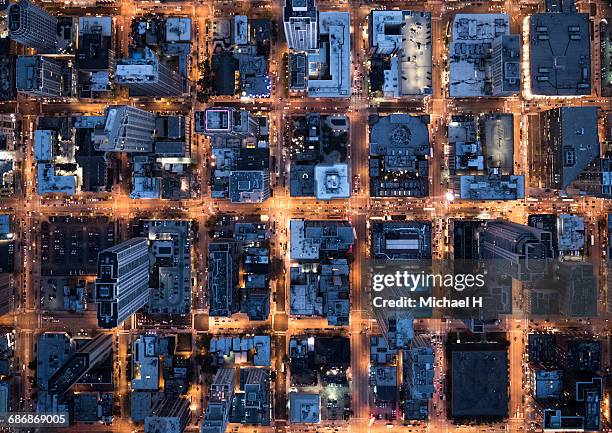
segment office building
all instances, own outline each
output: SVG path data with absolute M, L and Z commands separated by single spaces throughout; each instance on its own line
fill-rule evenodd
M 56 153 L 56 149 L 61 148 L 56 131 L 50 130 L 34 130 L 34 155 L 37 162 L 37 187 L 39 195 L 51 193 L 63 193 L 69 195 L 73 195 L 77 192 L 79 185 L 78 178 L 74 172 L 68 171 L 60 172 L 59 165 L 55 163 Z
M 104 124 L 98 127 L 94 130 L 93 137 L 96 149 L 102 151 L 135 153 L 140 152 L 151 152 L 153 148 L 153 136 L 155 128 L 155 115 L 150 112 L 126 105 L 112 106 L 106 108 Z
M 544 187 L 562 190 L 567 188 L 580 177 L 585 170 L 600 154 L 600 147 L 598 135 L 598 112 L 597 107 L 561 107 L 542 112 L 540 116 L 540 161 L 535 161 L 541 168 L 541 182 Z
M 459 343 L 451 342 L 447 344 L 449 355 L 451 391 L 450 413 L 453 417 L 462 418 L 503 418 L 508 416 L 509 391 L 508 393 L 509 379 L 508 373 L 509 363 L 507 342 L 491 343 Z M 457 341 L 461 341 L 458 336 Z
M 75 66 L 78 71 L 79 96 L 84 97 L 91 97 L 99 92 L 105 92 L 110 90 L 111 78 L 115 63 L 112 34 L 113 30 L 111 16 L 84 16 L 78 18 L 78 30 L 77 49 L 75 55 Z
M 90 71 L 99 71 L 104 70 L 108 71 L 114 63 L 114 52 L 112 48 L 112 17 L 108 16 L 84 16 L 78 18 L 78 46 L 75 58 L 76 66 L 79 70 Z
M 293 219 L 290 222 L 290 256 L 292 260 L 317 261 L 332 257 L 342 258 L 351 249 L 356 237 L 354 229 L 348 221 L 316 221 Z
M 28 46 L 44 53 L 52 53 L 56 51 L 57 47 L 57 19 L 44 9 L 34 4 L 27 0 L 23 0 L 12 4 L 8 7 L 8 28 L 11 39 L 18 43 Z
M 315 393 L 297 392 L 290 392 L 289 397 L 290 420 L 292 424 L 304 424 L 319 423 L 321 418 L 321 396 Z
M 289 49 L 297 51 L 307 51 L 317 49 L 317 27 L 318 15 L 315 0 L 285 0 L 284 13 L 284 27 L 285 35 Z
M 191 311 L 191 225 L 189 220 L 141 220 L 140 225 L 140 236 L 148 238 L 151 261 L 149 282 L 150 296 L 146 309 L 150 315 L 186 315 Z
M 499 36 L 493 41 L 492 48 L 492 64 L 491 68 L 492 78 L 492 96 L 510 96 L 520 92 L 520 76 L 521 72 L 520 63 L 520 35 L 509 35 L 505 34 Z
M 109 329 L 120 325 L 149 301 L 149 259 L 148 242 L 146 238 L 134 238 L 100 252 L 98 259 L 98 269 L 95 287 L 95 301 L 98 305 L 98 326 Z
M 132 390 L 145 391 L 145 390 L 156 391 L 159 386 L 159 358 L 158 349 L 159 341 L 157 336 L 144 334 L 137 337 L 132 343 L 132 358 L 131 356 L 132 377 L 130 385 Z
M 591 91 L 591 44 L 589 14 L 584 13 L 537 13 L 529 16 L 529 57 L 530 79 L 526 89 L 527 95 L 557 96 L 568 96 L 589 95 Z
M 169 66 L 155 53 L 149 48 L 145 48 L 131 51 L 131 57 L 117 60 L 114 79 L 117 84 L 125 85 L 130 88 L 130 94 L 137 96 L 182 96 L 186 91 L 186 80 L 176 71 Z
M 351 60 L 350 37 L 350 14 L 346 12 L 320 12 L 319 17 L 319 50 L 309 52 L 307 56 L 309 75 L 307 87 L 309 97 L 345 98 L 349 98 L 351 94 Z
M 38 55 L 33 56 L 21 56 L 17 57 L 16 68 L 16 85 L 17 91 L 36 97 L 45 97 L 49 98 L 62 96 L 63 92 L 62 66 L 56 60 Z
M 321 163 L 314 166 L 314 190 L 317 199 L 324 200 L 338 199 L 345 198 L 349 198 L 351 194 L 351 189 L 349 177 L 349 167 L 347 163 Z
M 13 275 L 10 273 L 0 273 L 0 316 L 10 313 L 13 308 L 14 302 L 14 286 Z
M 505 113 L 500 114 L 474 115 L 453 115 L 448 126 L 448 140 L 450 145 L 449 160 L 449 169 L 455 194 L 462 199 L 475 200 L 512 200 L 525 197 L 525 181 L 523 175 L 513 175 L 514 169 L 514 148 L 515 144 L 514 123 L 514 115 Z
M 196 111 L 194 114 L 195 128 L 195 132 L 204 134 L 213 137 L 221 137 L 242 138 L 253 137 L 259 133 L 259 123 L 255 117 L 248 111 L 243 109 L 227 108 L 210 108 L 203 111 Z
M 427 197 L 429 190 L 429 164 L 428 159 L 430 152 L 428 124 L 429 120 L 427 116 L 418 117 L 405 114 L 392 114 L 387 116 L 370 116 L 369 120 L 370 142 L 369 161 L 370 195 L 374 197 Z
M 289 56 L 288 66 L 289 72 L 289 82 L 288 86 L 290 91 L 295 92 L 304 92 L 307 88 L 307 57 L 305 53 L 291 53 Z
M 402 363 L 403 369 L 402 404 L 404 420 L 420 420 L 427 419 L 428 415 L 428 405 L 429 401 L 433 396 L 435 391 L 434 386 L 434 368 L 435 362 L 434 351 L 430 346 L 426 345 L 420 346 L 416 345 L 402 352 L 403 361 Z
M 84 377 L 89 371 L 112 355 L 113 351 L 114 335 L 107 333 L 103 333 L 86 342 L 82 347 L 76 349 L 66 361 L 49 377 L 47 388 L 49 394 L 56 395 L 63 395 L 76 383 Z
M 239 422 L 243 424 L 260 425 L 270 425 L 271 414 L 270 407 L 270 369 L 266 368 L 242 368 L 240 371 L 240 392 L 237 392 L 234 401 L 234 406 L 232 411 L 231 422 Z
M 413 95 L 428 95 L 432 93 L 432 50 L 431 13 L 419 11 L 395 10 L 372 10 L 370 14 L 369 31 L 369 50 L 372 55 L 370 80 L 372 92 L 379 93 L 386 97 L 399 97 Z
M 156 402 L 151 408 L 150 415 L 145 418 L 144 423 L 144 429 L 145 433 L 183 433 L 191 418 L 190 403 L 188 399 L 184 398 L 179 398 L 167 397 Z
M 504 271 L 515 279 L 528 280 L 537 275 L 542 275 L 546 269 L 548 262 L 554 255 L 552 247 L 552 234 L 542 230 L 508 221 L 488 221 L 480 231 L 479 242 L 480 258 L 493 260 L 493 264 L 505 267 Z
M 232 203 L 261 203 L 270 197 L 269 176 L 268 170 L 234 170 L 230 172 L 229 181 L 229 198 Z
M 231 407 L 236 385 L 236 372 L 234 368 L 220 368 L 213 378 L 210 388 L 210 394 L 209 401 L 204 414 L 204 418 L 202 422 L 201 433 L 225 433 L 229 420 Z
M 0 101 L 12 100 L 16 98 L 15 77 L 15 68 L 16 56 L 11 49 L 11 42 L 10 38 L 5 37 L 0 39 Z
M 426 260 L 431 259 L 432 224 L 430 222 L 414 221 L 408 222 L 371 222 L 371 246 L 372 256 L 377 259 L 384 260 Z
M 228 243 L 209 243 L 208 248 L 208 286 L 210 303 L 209 316 L 223 316 L 227 317 L 238 311 L 238 307 L 237 272 L 232 246 Z
M 504 36 L 510 36 L 510 17 L 506 14 L 459 13 L 454 16 L 452 23 L 452 41 L 449 46 L 449 93 L 451 97 L 469 97 L 502 96 L 494 93 L 495 68 L 498 72 L 497 79 L 504 77 L 504 70 L 499 71 L 499 63 L 504 64 L 504 53 L 497 52 L 497 58 L 492 48 L 495 44 L 504 46 Z M 512 59 L 507 64 L 509 76 L 519 72 L 512 68 Z M 517 39 L 506 39 L 506 47 L 516 48 L 514 44 Z M 506 60 L 516 54 L 512 50 L 506 51 Z

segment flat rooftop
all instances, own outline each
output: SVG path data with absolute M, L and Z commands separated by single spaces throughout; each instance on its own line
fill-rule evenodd
M 309 72 L 308 89 L 308 96 L 313 97 L 348 98 L 351 93 L 351 60 L 350 37 L 350 14 L 346 12 L 320 12 L 319 17 L 319 32 L 320 48 L 316 51 L 307 54 Z
M 530 92 L 534 95 L 561 96 L 589 95 L 591 91 L 591 66 L 589 18 L 587 14 L 575 13 L 541 13 L 531 15 L 529 32 Z
M 456 14 L 452 24 L 452 41 L 449 46 L 450 60 L 450 97 L 469 97 L 492 96 L 491 70 L 492 46 L 497 37 L 509 34 L 510 23 L 508 14 Z
M 453 350 L 451 355 L 452 381 L 451 412 L 453 417 L 464 418 L 475 417 L 479 418 L 496 417 L 508 417 L 508 367 L 508 355 L 507 350 L 482 350 Z

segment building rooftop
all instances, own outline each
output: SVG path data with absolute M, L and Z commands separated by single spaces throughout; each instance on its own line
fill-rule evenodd
M 237 280 L 235 260 L 233 256 L 233 250 L 229 243 L 209 243 L 208 247 L 209 265 L 209 282 L 208 286 L 210 301 L 210 316 L 229 316 L 237 311 L 236 288 Z
M 132 371 L 131 390 L 157 390 L 159 385 L 159 359 L 156 347 L 156 336 L 152 335 L 140 335 L 132 342 Z
M 385 96 L 396 97 L 410 95 L 427 95 L 432 93 L 432 53 L 431 16 L 429 12 L 414 11 L 374 10 L 370 13 L 369 36 L 370 49 L 376 54 L 394 54 L 390 59 L 390 68 L 384 70 L 384 78 L 383 91 Z
M 598 133 L 598 108 L 593 106 L 581 106 L 577 107 L 563 107 L 547 111 L 541 114 L 541 128 L 546 128 L 545 140 L 550 142 L 546 151 L 550 153 L 552 160 L 547 162 L 545 168 L 548 175 L 554 182 L 549 182 L 548 185 L 560 189 L 565 189 L 581 175 L 593 160 L 599 156 L 600 148 Z
M 39 163 L 37 166 L 37 179 L 38 193 L 39 195 L 52 194 L 62 194 L 73 195 L 77 193 L 77 178 L 73 175 L 69 175 L 65 176 L 56 174 L 56 167 L 54 163 Z
M 550 399 L 548 398 L 556 399 L 560 397 L 563 391 L 563 370 L 536 370 L 534 373 L 534 393 L 536 399 Z
M 292 266 L 290 269 L 290 314 L 297 316 L 323 316 L 323 298 L 319 290 L 319 275 L 314 272 L 304 272 L 303 268 L 299 266 Z
M 284 11 L 284 21 L 289 21 L 290 18 L 309 18 L 315 20 L 317 16 L 317 10 L 315 0 L 285 0 Z
M 455 15 L 452 24 L 452 41 L 449 47 L 450 69 L 450 97 L 466 97 L 493 96 L 493 91 L 491 78 L 492 45 L 497 37 L 509 34 L 510 23 L 508 14 L 460 14 Z
M 350 14 L 346 12 L 320 12 L 319 17 L 319 50 L 307 53 L 308 67 L 308 96 L 313 97 L 348 98 L 351 93 L 351 60 L 350 37 Z
M 408 390 L 412 399 L 428 399 L 432 397 L 434 393 L 434 373 L 435 359 L 432 347 L 416 347 L 403 351 L 404 381 L 408 386 Z
M 407 196 L 420 197 L 427 196 L 429 183 L 428 178 L 429 164 L 427 160 L 430 152 L 428 124 L 428 118 L 412 116 L 405 114 L 394 114 L 386 116 L 371 116 L 369 121 L 370 125 L 370 196 Z
M 289 399 L 290 421 L 295 424 L 318 423 L 320 422 L 321 399 L 319 394 L 302 392 L 289 392 Z
M 68 360 L 72 352 L 72 342 L 70 338 L 66 333 L 56 332 L 46 332 L 38 337 L 37 344 L 37 373 L 36 377 L 38 389 L 48 391 L 48 382 L 52 375 L 62 367 Z
M 77 422 L 94 422 L 98 421 L 98 393 L 79 393 L 75 395 L 73 405 L 74 417 Z
M 539 13 L 529 16 L 529 52 L 530 76 L 529 93 L 533 95 L 558 96 L 589 95 L 591 91 L 591 83 L 590 26 L 588 14 L 576 13 Z
M 371 222 L 372 249 L 372 254 L 374 258 L 388 260 L 425 259 L 431 259 L 431 232 L 432 228 L 430 222 L 411 221 L 409 222 Z
M 327 200 L 350 197 L 351 193 L 350 189 L 349 168 L 347 163 L 335 163 L 333 164 L 321 163 L 316 165 L 314 169 L 315 190 L 316 199 Z
M 265 170 L 255 171 L 238 170 L 231 171 L 229 179 L 229 197 L 232 203 L 260 203 L 266 200 L 270 196 L 269 179 L 269 173 Z
M 386 402 L 396 402 L 397 388 L 397 366 L 371 366 L 370 369 L 369 376 L 370 386 L 373 387 L 373 392 L 377 403 Z
M 112 63 L 113 58 L 112 41 L 112 17 L 108 16 L 84 16 L 78 18 L 78 46 L 75 58 L 76 64 L 78 69 L 89 71 L 108 70 Z
M 325 254 L 332 254 L 345 253 L 350 250 L 355 240 L 355 235 L 353 227 L 347 221 L 308 221 L 294 219 L 290 221 L 290 257 L 294 260 L 317 260 L 325 258 Z
M 34 154 L 36 161 L 42 162 L 53 161 L 54 155 L 54 150 L 53 150 L 55 139 L 56 139 L 54 131 L 50 130 L 34 130 Z
M 248 44 L 249 37 L 248 28 L 248 17 L 244 15 L 235 15 L 232 20 L 231 34 L 232 38 L 232 43 L 236 45 L 244 45 Z
M 348 326 L 349 308 L 349 266 L 346 259 L 336 259 L 327 264 L 321 264 L 319 272 L 304 266 L 291 266 L 290 271 L 290 314 L 297 316 L 312 316 L 327 317 L 329 324 L 333 326 Z
M 478 175 L 472 176 L 468 175 L 460 176 L 460 198 L 471 200 L 513 200 L 525 198 L 525 179 L 523 175 Z
M 462 418 L 489 418 L 504 417 L 508 416 L 508 354 L 505 346 L 497 344 L 492 348 L 487 348 L 488 344 L 484 344 L 479 347 L 471 348 L 470 344 L 458 345 L 451 351 L 451 413 L 453 417 Z
M 307 57 L 305 53 L 291 53 L 289 56 L 289 88 L 293 91 L 305 91 L 307 88 L 307 76 L 308 72 L 307 67 Z
M 130 406 L 131 420 L 134 422 L 144 422 L 145 418 L 149 416 L 151 412 L 151 408 L 153 404 L 152 397 L 154 395 L 160 395 L 156 393 L 147 392 L 143 391 L 134 391 L 130 393 Z
M 165 24 L 165 28 L 166 42 L 187 42 L 191 41 L 192 37 L 192 23 L 191 18 L 187 17 L 167 17 Z
M 558 221 L 558 246 L 560 254 L 569 254 L 573 252 L 580 252 L 585 246 L 585 227 L 584 218 L 579 216 L 568 214 L 560 214 Z
M 270 366 L 271 356 L 270 336 L 264 335 L 257 335 L 250 337 L 217 336 L 210 340 L 210 352 L 216 355 L 216 365 L 223 365 L 228 363 L 242 364 L 250 362 L 255 366 Z
M 240 96 L 255 98 L 266 98 L 270 96 L 271 88 L 271 82 L 268 70 L 268 59 L 266 56 L 258 55 L 252 52 L 254 46 L 250 46 L 251 49 L 245 52 L 241 51 L 234 53 L 234 57 L 238 62 L 238 67 L 240 82 Z
M 147 308 L 148 314 L 159 315 L 181 315 L 188 314 L 191 309 L 191 221 L 177 219 L 173 220 L 140 220 L 140 236 L 148 238 L 150 253 L 150 296 Z
M 521 43 L 519 35 L 501 35 L 493 42 L 493 58 L 492 71 L 493 75 L 492 92 L 494 96 L 506 96 L 519 93 L 521 89 L 521 66 L 520 59 Z

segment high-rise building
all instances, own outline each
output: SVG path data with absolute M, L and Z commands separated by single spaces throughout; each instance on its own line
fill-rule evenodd
M 545 111 L 540 114 L 540 151 L 541 159 L 535 162 L 543 173 L 541 181 L 545 188 L 564 189 L 568 188 L 574 181 L 578 180 L 583 173 L 600 155 L 600 149 L 598 133 L 598 114 L 597 107 L 579 106 L 581 107 L 561 107 Z
M 11 311 L 13 306 L 14 300 L 14 288 L 13 275 L 10 273 L 0 273 L 0 316 L 7 314 Z
M 98 335 L 76 350 L 58 370 L 49 378 L 47 388 L 50 394 L 54 394 L 61 395 L 65 393 L 87 373 L 94 367 L 105 360 L 112 354 L 114 338 L 112 334 L 108 333 Z
M 158 55 L 146 46 L 143 50 L 132 50 L 131 57 L 117 60 L 114 79 L 116 83 L 128 86 L 133 93 L 137 95 L 152 96 L 182 96 L 186 91 L 186 79 L 160 59 Z
M 118 326 L 147 303 L 149 298 L 149 257 L 148 242 L 146 238 L 134 238 L 114 246 L 99 253 L 97 278 L 95 288 L 95 301 L 98 305 L 98 323 L 100 327 L 109 329 Z
M 214 376 L 210 389 L 210 396 L 208 405 L 206 409 L 201 429 L 201 433 L 225 433 L 229 420 L 230 410 L 234 394 L 236 383 L 236 373 L 234 368 L 220 368 Z
M 16 64 L 16 87 L 18 91 L 36 97 L 58 97 L 62 95 L 62 67 L 58 62 L 52 59 L 38 55 L 32 56 L 18 56 Z
M 318 21 L 317 10 L 315 0 L 285 0 L 284 15 L 284 26 L 285 34 L 289 48 L 293 50 L 302 51 L 313 50 L 317 48 L 317 31 Z
M 480 231 L 479 236 L 479 246 L 480 258 L 493 261 L 491 266 L 502 265 L 507 273 L 514 278 L 522 280 L 529 280 L 536 275 L 542 275 L 545 270 L 549 260 L 554 256 L 552 245 L 552 236 L 550 232 L 508 221 L 488 221 Z
M 492 47 L 492 65 L 491 69 L 493 85 L 492 92 L 493 96 L 509 96 L 520 92 L 520 39 L 519 35 L 506 35 L 499 35 L 493 42 Z
M 203 111 L 197 111 L 194 113 L 195 121 L 195 132 L 202 133 L 212 137 L 227 137 L 242 138 L 253 137 L 259 133 L 259 124 L 257 120 L 249 111 L 240 109 L 228 108 L 210 108 Z
M 16 42 L 38 50 L 42 52 L 54 52 L 57 47 L 57 19 L 44 9 L 26 0 L 22 0 L 10 5 L 8 11 L 8 25 L 10 37 Z
M 111 106 L 106 109 L 104 125 L 94 130 L 93 138 L 96 150 L 104 151 L 125 152 L 151 152 L 153 147 L 153 135 L 155 128 L 155 115 L 150 112 L 126 105 Z
M 209 243 L 208 248 L 209 276 L 208 286 L 210 303 L 209 312 L 210 316 L 228 317 L 237 312 L 239 303 L 237 285 L 237 276 L 236 267 L 230 243 Z
M 145 418 L 144 429 L 145 433 L 182 433 L 185 429 L 189 422 L 191 417 L 190 404 L 188 399 L 184 398 L 177 398 L 167 397 L 154 404 L 151 410 L 151 414 Z
M 80 70 L 85 71 L 110 71 L 114 63 L 114 51 L 112 47 L 112 17 L 108 16 L 87 16 L 78 18 L 78 45 L 75 56 L 76 67 Z
M 309 74 L 307 89 L 309 97 L 349 98 L 351 94 L 351 69 L 350 14 L 346 12 L 322 12 L 319 16 L 318 26 L 320 46 L 318 50 L 309 52 L 307 57 Z

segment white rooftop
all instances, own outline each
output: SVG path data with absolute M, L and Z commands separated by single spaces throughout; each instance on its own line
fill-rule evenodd
M 346 98 L 350 97 L 351 77 L 350 25 L 350 14 L 346 12 L 320 12 L 319 17 L 319 35 L 328 35 L 330 43 L 322 46 L 316 51 L 307 53 L 309 70 L 308 93 L 309 97 L 339 97 Z M 322 79 L 320 71 L 329 69 L 329 78 Z
M 187 42 L 191 41 L 192 37 L 192 23 L 191 18 L 185 17 L 168 17 L 166 21 L 166 42 Z
M 320 163 L 315 166 L 315 194 L 318 199 L 325 200 L 340 198 L 346 198 L 350 197 L 349 167 L 347 163 L 336 163 L 332 164 Z

